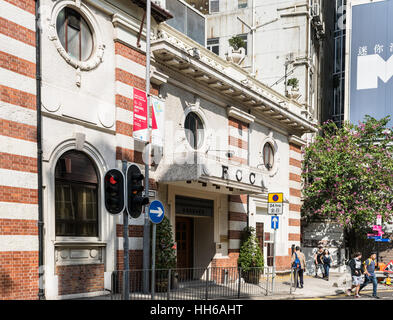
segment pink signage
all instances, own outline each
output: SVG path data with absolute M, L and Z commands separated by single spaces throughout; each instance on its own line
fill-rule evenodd
M 147 125 L 147 98 L 145 92 L 135 88 L 133 90 L 133 137 L 138 140 L 147 141 L 148 126 Z

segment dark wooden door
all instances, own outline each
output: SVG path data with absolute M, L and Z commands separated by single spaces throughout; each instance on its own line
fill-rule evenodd
M 262 253 L 263 255 L 264 249 L 264 223 L 258 223 L 257 221 L 256 226 L 256 236 L 258 240 L 259 244 Z
M 176 232 L 177 254 L 177 268 L 191 268 L 193 265 L 193 222 L 192 218 L 182 217 L 176 217 Z

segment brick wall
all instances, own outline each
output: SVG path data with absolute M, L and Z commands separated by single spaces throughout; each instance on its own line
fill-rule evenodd
M 91 292 L 104 291 L 104 264 L 93 264 L 91 265 L 79 265 L 57 266 L 56 269 L 56 273 L 58 276 L 58 294 L 63 295 L 83 293 Z
M 36 97 L 35 25 L 35 0 L 1 0 L 2 10 L 0 21 L 0 299 L 38 299 L 38 233 L 37 220 L 38 216 L 37 169 L 37 156 Z

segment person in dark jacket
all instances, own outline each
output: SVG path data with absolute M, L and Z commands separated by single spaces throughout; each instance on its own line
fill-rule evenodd
M 362 271 L 362 260 L 361 262 L 362 255 L 360 252 L 356 252 L 358 253 L 355 253 L 354 258 L 350 260 L 348 265 L 349 265 L 351 271 L 352 283 L 351 289 L 347 289 L 347 295 L 351 295 L 353 288 L 357 288 L 355 290 L 355 298 L 359 298 L 360 297 L 359 292 L 360 286 L 363 282 Z
M 330 268 L 333 263 L 333 260 L 330 254 L 328 249 L 325 249 L 324 252 L 322 259 L 323 263 L 324 271 L 324 276 L 327 281 L 329 280 L 329 272 Z

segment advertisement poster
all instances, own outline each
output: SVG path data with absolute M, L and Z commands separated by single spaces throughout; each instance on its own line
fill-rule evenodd
M 165 104 L 164 102 L 154 97 L 153 96 L 151 100 L 152 102 L 152 144 L 156 146 L 163 147 L 164 143 L 164 137 L 165 117 L 165 111 L 164 113 Z
M 133 91 L 133 138 L 146 142 L 147 142 L 148 133 L 147 118 L 147 97 L 145 92 L 134 88 Z
M 350 101 L 349 120 L 355 124 L 364 120 L 365 115 L 369 115 L 377 119 L 393 114 L 393 21 L 391 18 L 393 15 L 393 1 L 383 1 L 352 6 L 351 62 L 350 67 Z M 393 125 L 393 121 L 391 119 L 389 126 Z

